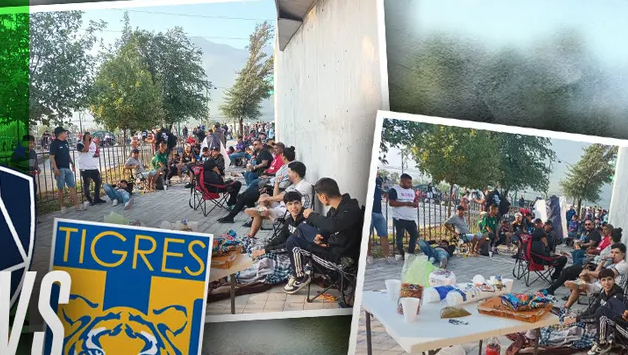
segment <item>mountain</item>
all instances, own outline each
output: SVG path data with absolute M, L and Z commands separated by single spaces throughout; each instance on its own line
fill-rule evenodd
M 209 79 L 217 88 L 211 91 L 210 116 L 222 121 L 224 118 L 218 107 L 223 103 L 225 91 L 233 85 L 237 77 L 237 72 L 245 65 L 248 58 L 248 51 L 244 49 L 238 49 L 225 44 L 220 44 L 212 42 L 200 37 L 190 37 L 191 41 L 203 52 L 202 58 L 203 66 Z M 272 97 L 262 102 L 262 121 L 270 121 L 274 120 L 274 101 Z M 272 48 L 265 51 L 272 56 Z

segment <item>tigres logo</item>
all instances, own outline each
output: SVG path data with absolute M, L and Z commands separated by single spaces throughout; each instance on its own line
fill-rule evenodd
M 64 355 L 200 355 L 206 302 L 212 241 L 208 235 L 88 222 L 56 219 L 55 224 L 53 259 L 53 269 L 67 271 L 72 279 L 70 300 L 68 304 L 58 306 L 56 312 L 64 326 Z
M 187 353 L 187 348 L 184 352 L 174 344 L 173 339 L 182 334 L 185 329 L 189 327 L 188 314 L 185 308 L 181 306 L 169 306 L 159 309 L 152 310 L 150 318 L 134 309 L 126 307 L 117 307 L 104 311 L 99 310 L 100 304 L 94 303 L 79 295 L 71 295 L 70 300 L 71 307 L 61 308 L 61 317 L 67 324 L 64 350 L 64 354 L 73 355 L 106 355 L 110 354 L 147 355 L 182 355 Z M 155 322 L 159 317 L 179 318 L 176 328 L 164 322 Z M 93 315 L 77 314 L 77 310 L 81 310 L 86 308 L 98 311 Z M 77 303 L 82 303 L 78 308 Z

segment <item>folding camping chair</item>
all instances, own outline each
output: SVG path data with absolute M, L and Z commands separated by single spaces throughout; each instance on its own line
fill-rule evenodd
M 526 287 L 528 287 L 533 283 L 540 279 L 541 279 L 551 284 L 551 274 L 553 273 L 556 264 L 553 258 L 537 254 L 531 251 L 531 236 L 521 236 L 521 245 L 519 249 L 522 250 L 521 257 L 516 260 L 522 264 L 518 265 L 516 264 L 512 274 L 518 279 L 524 279 Z M 533 272 L 537 276 L 530 282 L 530 277 Z M 544 264 L 537 263 L 534 258 L 542 260 Z M 518 275 L 514 272 L 519 271 Z
M 199 207 L 206 218 L 215 208 L 220 208 L 228 211 L 227 203 L 229 198 L 228 189 L 228 185 L 216 185 L 203 183 L 204 175 L 204 171 L 202 166 L 194 167 L 192 169 L 195 176 L 194 180 L 190 189 L 189 206 L 196 211 Z M 213 207 L 208 210 L 207 201 L 213 202 Z M 216 191 L 210 191 L 210 189 L 214 190 Z
M 335 262 L 330 261 L 318 256 L 310 251 L 309 256 L 309 272 L 312 279 L 315 274 L 320 275 L 323 279 L 324 284 L 328 285 L 314 297 L 311 297 L 311 281 L 307 286 L 307 296 L 306 300 L 309 304 L 332 288 L 340 292 L 344 304 L 348 305 L 352 305 L 355 292 L 357 278 L 358 264 L 357 259 L 355 260 L 349 257 L 341 257 L 339 261 Z M 366 207 L 362 206 L 362 214 L 364 215 Z

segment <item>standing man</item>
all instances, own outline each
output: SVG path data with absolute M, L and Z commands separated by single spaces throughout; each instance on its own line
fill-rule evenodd
M 378 171 L 376 179 L 373 207 L 372 209 L 371 228 L 371 233 L 375 228 L 376 233 L 380 240 L 381 245 L 384 258 L 386 262 L 391 264 L 395 262 L 394 258 L 390 258 L 390 247 L 388 239 L 388 229 L 387 222 L 382 213 L 382 186 L 383 182 Z M 368 243 L 367 260 L 369 264 L 373 262 L 373 258 L 371 254 L 371 242 Z
M 100 198 L 100 191 L 102 182 L 98 167 L 99 163 L 98 156 L 99 158 L 97 145 L 93 142 L 89 132 L 85 132 L 81 141 L 77 145 L 78 158 L 80 173 L 83 183 L 83 192 L 90 206 L 97 204 L 104 203 L 106 202 Z M 93 180 L 95 185 L 94 190 L 94 199 L 92 200 L 89 189 L 91 180 Z
M 396 232 L 396 242 L 397 248 L 403 258 L 405 254 L 403 247 L 403 239 L 405 230 L 409 233 L 410 237 L 408 252 L 413 254 L 415 250 L 417 240 L 419 237 L 418 228 L 415 219 L 417 216 L 417 210 L 418 204 L 415 198 L 415 193 L 412 188 L 412 177 L 405 173 L 401 175 L 399 184 L 390 189 L 388 194 L 389 204 L 392 208 L 393 218 L 393 225 Z
M 61 208 L 62 213 L 66 213 L 66 208 L 64 204 L 64 188 L 67 186 L 70 193 L 70 198 L 77 211 L 84 210 L 83 206 L 79 204 L 75 186 L 76 184 L 74 175 L 75 171 L 75 165 L 70 155 L 70 149 L 67 140 L 67 130 L 61 127 L 56 127 L 54 133 L 56 138 L 50 143 L 49 158 L 56 179 L 57 187 L 57 195 Z M 70 164 L 72 168 L 70 170 Z
M 220 143 L 226 148 L 226 139 L 225 135 L 226 133 L 221 127 L 219 123 L 215 123 L 217 124 L 214 124 L 214 134 Z M 219 148 L 219 145 L 215 145 L 218 146 Z

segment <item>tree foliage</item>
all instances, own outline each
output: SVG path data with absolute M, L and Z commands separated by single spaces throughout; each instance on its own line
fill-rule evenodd
M 5 14 L 0 16 L 0 38 L 2 42 L 2 46 L 0 46 L 0 124 L 4 124 L 17 121 L 26 124 L 28 123 L 28 108 L 29 73 L 28 69 L 29 57 L 29 25 L 28 14 Z
M 384 119 L 382 133 L 382 138 L 380 144 L 380 154 L 379 159 L 382 163 L 387 164 L 386 156 L 390 147 L 400 148 L 410 146 L 413 137 L 420 135 L 423 131 L 424 127 L 423 125 L 418 125 L 411 121 L 391 119 Z
M 161 102 L 163 106 L 163 124 L 167 126 L 193 119 L 200 120 L 207 119 L 208 113 L 209 90 L 212 85 L 208 79 L 202 64 L 202 51 L 194 45 L 180 27 L 176 27 L 165 32 L 153 32 L 137 29 L 132 29 L 128 15 L 125 12 L 123 33 L 118 44 L 119 48 L 133 41 L 142 60 L 151 76 L 154 84 L 161 87 Z
M 455 184 L 475 189 L 483 188 L 497 181 L 500 177 L 499 164 L 499 150 L 498 141 L 492 137 L 491 132 L 441 125 L 437 126 L 415 123 L 424 127 L 421 135 L 412 137 L 411 150 L 418 169 L 430 175 L 435 182 L 443 181 L 451 185 Z
M 239 123 L 239 131 L 243 133 L 243 122 L 246 120 L 254 120 L 261 116 L 261 104 L 263 100 L 269 98 L 273 87 L 273 83 L 270 79 L 273 73 L 273 57 L 264 52 L 264 48 L 272 44 L 273 32 L 271 24 L 267 22 L 257 25 L 254 32 L 250 37 L 247 48 L 249 52 L 249 57 L 243 69 L 239 71 L 235 84 L 231 88 L 226 91 L 225 100 L 224 104 L 219 107 L 222 114 L 229 118 L 237 119 Z
M 552 165 L 556 158 L 556 154 L 551 148 L 551 140 L 548 138 L 515 134 L 493 133 L 494 137 L 498 142 L 498 152 L 500 160 L 499 165 L 501 172 L 497 185 L 503 190 L 503 194 L 507 195 L 509 191 L 529 188 L 535 191 L 546 192 L 549 187 L 549 177 Z
M 560 186 L 564 194 L 569 198 L 577 200 L 578 210 L 579 211 L 583 200 L 594 203 L 599 201 L 602 187 L 611 182 L 615 171 L 615 163 L 619 147 L 599 144 L 594 144 L 584 148 L 584 154 L 580 160 L 574 165 L 569 167 L 566 178 L 560 181 Z
M 97 60 L 92 50 L 97 41 L 96 33 L 105 27 L 105 22 L 91 22 L 84 27 L 82 11 L 60 11 L 58 12 L 42 12 L 30 14 L 30 63 L 29 114 L 31 123 L 42 123 L 46 125 L 58 123 L 71 116 L 73 111 L 87 106 L 87 99 L 95 74 Z
M 128 41 L 117 51 L 109 55 L 102 65 L 95 81 L 91 98 L 90 110 L 96 123 L 102 124 L 109 130 L 119 129 L 136 131 L 155 126 L 164 120 L 161 98 L 162 89 L 158 82 L 154 81 L 140 53 L 139 47 L 135 41 Z

